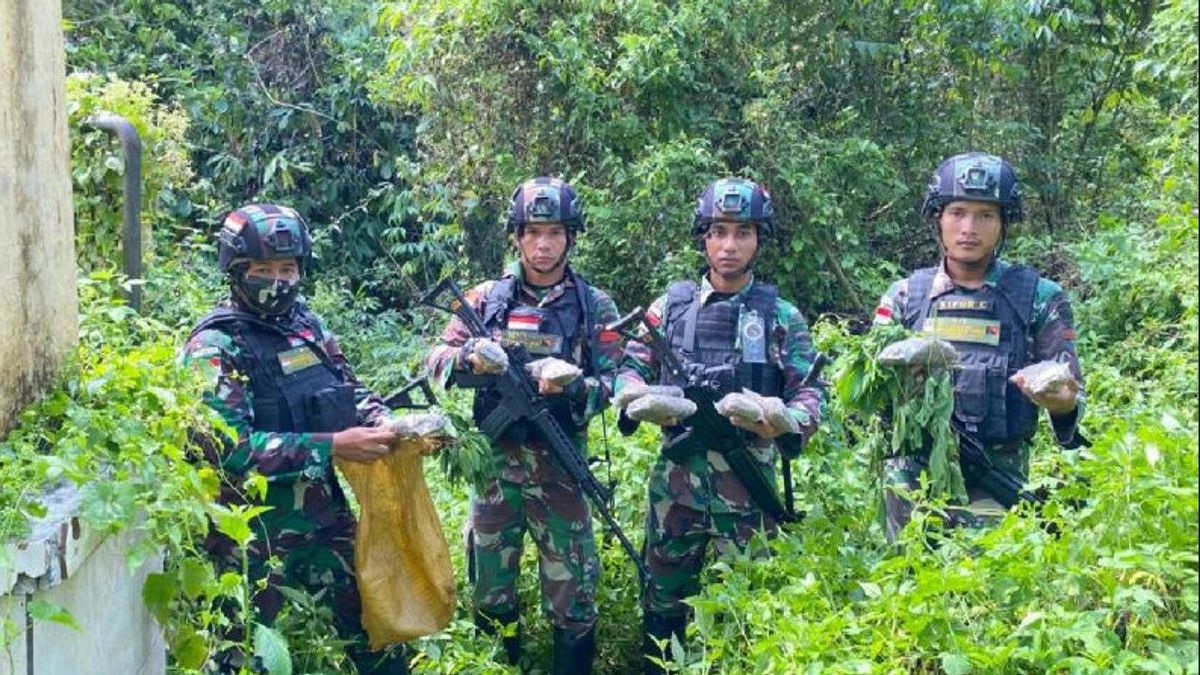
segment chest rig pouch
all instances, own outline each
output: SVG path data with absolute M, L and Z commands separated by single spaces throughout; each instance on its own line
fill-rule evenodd
M 574 288 L 542 306 L 523 304 L 519 298 L 521 288 L 515 276 L 505 276 L 494 284 L 485 299 L 481 316 L 485 327 L 494 334 L 499 332 L 503 346 L 523 346 L 533 359 L 553 357 L 578 365 L 586 376 L 595 373 L 594 355 L 598 353 L 595 342 L 598 337 L 594 329 L 589 287 L 584 279 L 568 268 L 567 273 Z M 547 396 L 552 414 L 569 434 L 580 430 L 572 411 L 572 403 L 566 395 Z M 499 395 L 490 390 L 476 390 L 473 404 L 473 418 L 478 425 L 499 403 Z M 528 424 L 518 423 L 510 426 L 499 440 L 523 443 L 536 433 Z
M 1038 408 L 1007 378 L 1029 363 L 1031 348 L 1029 334 L 1038 274 L 1028 266 L 1013 266 L 1006 269 L 995 286 L 985 286 L 973 292 L 956 289 L 936 297 L 929 297 L 936 268 L 921 270 L 909 278 L 909 295 L 904 320 L 905 326 L 952 343 L 959 356 L 959 366 L 954 373 L 955 413 L 971 433 L 977 433 L 987 445 L 1002 445 L 1026 440 L 1034 434 Z
M 214 326 L 229 333 L 243 352 L 238 364 L 248 377 L 254 420 L 253 427 L 256 431 L 321 433 L 340 431 L 355 425 L 357 419 L 353 386 L 345 382 L 343 375 L 318 343 L 306 339 L 300 346 L 292 346 L 283 328 L 249 313 L 233 309 L 224 308 L 217 310 L 200 322 L 192 334 Z M 302 316 L 300 321 L 316 335 L 316 323 Z
M 779 396 L 782 392 L 783 372 L 771 343 L 775 320 L 777 290 L 775 286 L 757 283 L 738 297 L 713 301 L 701 306 L 699 288 L 693 281 L 679 281 L 669 285 L 665 322 L 665 336 L 672 350 L 680 356 L 687 372 L 683 381 L 663 381 L 683 387 L 700 383 L 712 389 L 719 396 L 746 388 L 765 396 Z

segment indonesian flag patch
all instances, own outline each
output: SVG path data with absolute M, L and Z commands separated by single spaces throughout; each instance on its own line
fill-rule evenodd
M 508 317 L 507 328 L 511 330 L 536 331 L 539 329 L 540 319 L 537 315 L 527 314 L 520 314 L 514 313 Z

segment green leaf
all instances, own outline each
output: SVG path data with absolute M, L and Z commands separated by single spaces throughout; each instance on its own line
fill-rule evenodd
M 27 608 L 30 615 L 34 620 L 51 622 L 66 626 L 78 631 L 81 629 L 70 611 L 60 605 L 43 600 L 37 599 L 29 602 Z
M 176 405 L 176 398 L 175 393 L 168 389 L 161 387 L 149 387 L 149 389 L 159 401 L 164 408 L 174 408 Z
M 862 589 L 865 596 L 871 599 L 878 599 L 882 597 L 882 590 L 878 584 L 871 582 L 860 582 L 859 584 Z
M 268 481 L 264 475 L 257 473 L 253 473 L 247 477 L 243 484 L 243 487 L 249 496 L 254 497 L 260 501 L 265 500 L 268 486 Z
M 968 675 L 972 670 L 971 661 L 964 655 L 955 653 L 943 652 L 940 656 L 941 664 L 943 671 L 948 675 Z
M 193 558 L 186 558 L 180 564 L 179 575 L 182 592 L 189 600 L 199 597 L 215 577 L 211 566 L 208 562 Z
M 256 624 L 254 635 L 254 652 L 262 661 L 264 666 L 271 675 L 290 675 L 292 671 L 292 664 L 286 639 L 276 630 L 262 624 Z
M 209 651 L 204 637 L 190 628 L 185 626 L 175 641 L 171 644 L 170 651 L 177 665 L 184 670 L 199 670 L 208 659 Z
M 226 512 L 220 514 L 217 519 L 217 527 L 219 531 L 227 536 L 235 542 L 239 547 L 243 547 L 251 540 L 252 532 L 247 521 L 240 513 L 234 512 Z
M 154 617 L 161 623 L 165 623 L 170 615 L 170 604 L 174 600 L 177 590 L 174 580 L 170 576 L 160 573 L 150 573 L 145 579 L 141 593 L 143 602 Z

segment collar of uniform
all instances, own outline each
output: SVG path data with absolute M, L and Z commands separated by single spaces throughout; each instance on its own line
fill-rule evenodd
M 569 264 L 564 265 L 564 277 L 559 283 L 549 289 L 544 296 L 540 298 L 527 287 L 524 277 L 524 270 L 519 260 L 512 260 L 506 267 L 504 276 L 511 276 L 516 278 L 519 283 L 520 292 L 535 305 L 544 305 L 563 295 L 568 289 L 573 288 L 572 276 Z
M 700 300 L 702 306 L 707 303 L 708 299 L 715 291 L 710 281 L 708 274 L 705 274 L 702 279 L 700 287 Z M 748 283 L 740 290 L 731 296 L 730 300 L 735 300 L 739 298 L 749 290 L 754 285 L 755 281 L 753 274 L 751 273 Z
M 946 270 L 946 262 L 944 257 L 938 267 L 930 288 L 930 297 L 936 297 L 955 290 L 957 286 Z M 996 258 L 989 267 L 984 280 L 984 285 L 992 287 L 997 286 L 1002 273 L 1008 264 Z

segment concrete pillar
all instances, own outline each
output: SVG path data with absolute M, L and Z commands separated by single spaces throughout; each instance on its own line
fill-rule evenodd
M 0 0 L 0 439 L 10 426 L 17 411 L 39 394 L 77 341 L 76 267 L 73 242 L 74 231 L 69 163 L 70 153 L 65 100 L 65 55 L 61 30 L 61 0 Z

